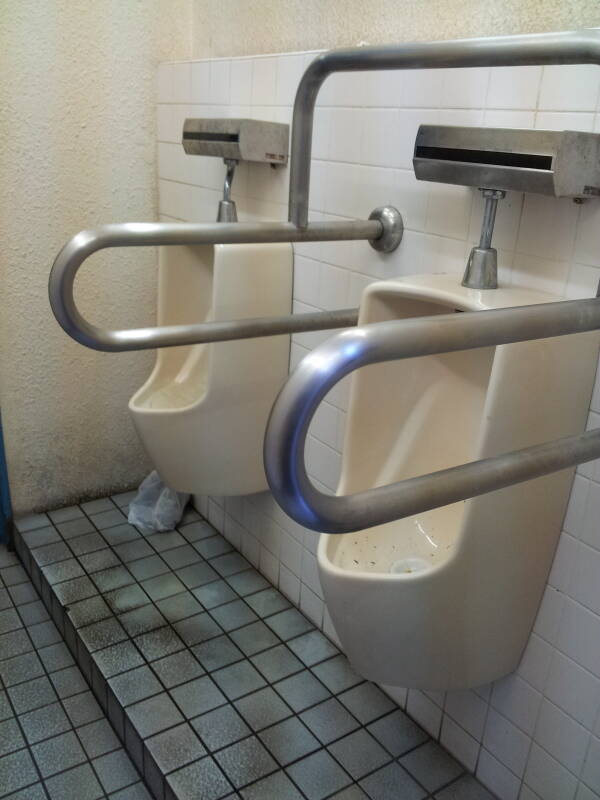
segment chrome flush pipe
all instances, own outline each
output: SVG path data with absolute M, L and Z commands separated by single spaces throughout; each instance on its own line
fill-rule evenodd
M 238 222 L 236 203 L 231 198 L 232 185 L 236 168 L 238 161 L 234 159 L 224 158 L 226 169 L 223 192 L 223 199 L 219 202 L 217 220 L 219 222 Z
M 497 250 L 491 246 L 498 201 L 506 196 L 503 190 L 480 189 L 485 201 L 479 246 L 472 248 L 462 282 L 464 287 L 479 289 L 496 289 L 498 285 L 497 280 Z
M 327 77 L 337 72 L 413 69 L 591 63 L 600 64 L 600 30 L 589 29 L 584 31 L 471 39 L 442 42 L 414 43 L 335 50 L 320 55 L 309 65 L 300 82 L 294 103 L 290 165 L 289 221 L 302 229 L 308 225 L 311 150 L 314 110 L 319 90 Z

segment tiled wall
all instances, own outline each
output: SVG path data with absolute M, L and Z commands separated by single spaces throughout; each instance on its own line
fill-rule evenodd
M 362 289 L 375 279 L 422 272 L 462 273 L 469 249 L 478 238 L 482 204 L 479 194 L 471 189 L 416 182 L 410 163 L 417 124 L 433 123 L 600 130 L 600 68 L 563 66 L 350 74 L 329 78 L 320 95 L 315 123 L 310 218 L 366 217 L 375 206 L 392 203 L 403 212 L 406 228 L 403 244 L 393 255 L 381 256 L 364 243 L 321 243 L 295 246 L 294 309 L 301 311 L 358 305 Z M 517 673 L 475 691 L 445 693 L 393 690 L 394 697 L 503 800 L 590 800 L 600 795 L 600 467 L 591 463 L 578 471 L 555 563 L 529 645 Z M 289 122 L 295 87 L 312 54 L 290 55 L 166 64 L 159 67 L 157 119 L 160 210 L 164 219 L 206 221 L 214 219 L 224 170 L 218 160 L 184 156 L 179 140 L 185 115 L 244 116 Z M 600 203 L 577 204 L 534 195 L 509 194 L 499 207 L 494 242 L 499 251 L 500 279 L 504 284 L 540 288 L 570 298 L 594 296 L 600 275 Z M 198 498 L 202 509 L 221 531 L 332 638 L 336 637 L 322 599 L 315 554 L 318 536 L 290 521 L 268 493 L 245 498 Z M 328 397 L 315 418 L 309 442 L 309 466 L 314 481 L 332 491 L 337 485 L 348 388 L 342 385 Z M 241 218 L 285 219 L 287 198 L 287 170 L 243 164 L 233 184 Z M 293 337 L 292 366 L 328 334 L 312 333 Z M 600 386 L 597 382 L 589 425 L 600 423 Z

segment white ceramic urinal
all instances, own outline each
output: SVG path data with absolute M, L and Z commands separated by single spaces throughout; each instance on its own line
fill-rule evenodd
M 480 686 L 509 673 L 517 666 L 531 630 L 558 541 L 573 474 L 571 469 L 354 534 L 321 535 L 318 553 L 320 575 L 327 606 L 346 653 L 359 673 L 382 684 L 429 689 L 453 689 Z M 347 494 L 584 431 L 598 353 L 599 334 L 595 332 L 384 363 L 360 369 L 353 378 L 338 494 Z M 561 299 L 521 289 L 475 290 L 461 287 L 455 277 L 435 274 L 371 284 L 363 296 L 359 324 L 443 313 L 533 304 Z
M 267 488 L 262 459 L 263 436 L 271 406 L 288 373 L 289 335 L 278 336 L 158 350 L 155 366 L 148 380 L 131 399 L 129 406 L 138 433 L 161 478 L 172 488 L 193 494 L 240 495 L 261 491 Z M 160 248 L 158 325 L 168 325 L 288 314 L 291 306 L 293 271 L 293 252 L 290 244 L 224 245 Z

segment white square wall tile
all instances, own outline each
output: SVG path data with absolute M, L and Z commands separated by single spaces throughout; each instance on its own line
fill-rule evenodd
M 295 54 L 291 55 L 283 55 L 277 58 L 276 99 L 277 106 L 292 106 L 294 102 L 299 83 L 305 70 L 305 57 L 301 54 Z
M 462 68 L 439 70 L 442 74 L 442 83 L 441 108 L 459 108 L 463 109 L 482 108 L 485 102 L 490 72 L 489 68 Z
M 556 131 L 571 130 L 587 132 L 592 132 L 594 124 L 594 113 L 538 111 L 536 115 L 535 124 L 535 128 L 541 130 L 552 130 Z
M 482 748 L 479 756 L 476 775 L 480 782 L 494 793 L 501 800 L 517 800 L 519 796 L 519 792 L 521 784 L 520 780 L 506 767 L 486 750 Z
M 444 715 L 442 723 L 440 738 L 440 743 L 458 760 L 470 771 L 474 772 L 476 767 L 480 746 L 479 741 L 470 736 L 465 730 L 448 716 Z
M 323 601 L 305 584 L 301 582 L 300 599 L 300 608 L 315 625 L 320 628 L 322 627 L 324 610 L 325 607 Z
M 600 738 L 592 737 L 589 746 L 581 777 L 584 782 L 596 793 L 600 794 Z
M 600 614 L 600 551 L 590 547 L 586 544 L 580 542 L 575 558 L 569 586 L 569 595 L 578 602 L 596 614 Z
M 191 63 L 191 93 L 190 102 L 198 104 L 207 104 L 211 102 L 209 98 L 210 74 L 210 62 L 206 61 Z
M 359 163 L 361 159 L 361 148 L 363 124 L 366 112 L 360 109 L 332 109 L 330 113 L 330 128 L 328 152 L 328 158 L 332 161 Z
M 251 59 L 232 59 L 230 69 L 230 101 L 232 105 L 250 106 L 252 102 L 252 75 L 253 63 Z
M 230 61 L 226 60 L 219 60 L 210 62 L 209 78 L 208 101 L 210 104 L 222 105 L 230 103 Z
M 533 734 L 541 701 L 541 694 L 519 676 L 512 674 L 495 683 L 491 698 L 491 702 L 494 707 L 528 734 Z
M 527 109 L 532 110 L 536 108 L 539 89 L 542 73 L 542 66 L 521 66 L 517 67 L 502 67 L 490 69 L 490 79 L 486 103 L 488 109 Z
M 514 774 L 520 778 L 523 774 L 526 766 L 531 740 L 529 736 L 515 726 L 507 718 L 490 708 L 483 738 L 483 746 L 497 759 Z
M 565 598 L 557 644 L 560 650 L 566 655 L 596 676 L 600 678 L 600 617 L 590 611 L 569 598 Z
M 454 721 L 458 723 L 473 737 L 480 741 L 482 737 L 488 709 L 488 704 L 481 699 L 475 692 L 469 690 L 461 691 L 448 692 L 444 709 L 446 714 L 450 716 Z
M 546 697 L 591 731 L 600 707 L 600 680 L 560 652 L 555 651 L 545 690 Z
M 409 715 L 415 719 L 430 735 L 436 738 L 440 735 L 442 716 L 442 709 L 422 692 L 414 689 L 409 689 L 408 694 L 406 709 Z
M 525 782 L 544 800 L 573 800 L 577 786 L 577 778 L 545 751 L 534 743 L 532 747 L 525 776 Z
M 563 111 L 595 111 L 597 104 L 600 85 L 600 67 L 593 65 L 552 65 L 543 67 L 543 71 L 538 108 L 542 110 Z
M 272 58 L 257 58 L 253 60 L 252 85 L 252 105 L 274 105 L 276 97 L 278 59 L 274 57 Z
M 579 207 L 568 199 L 558 199 L 541 195 L 527 194 L 524 199 L 523 212 L 517 245 L 519 253 L 531 255 L 540 258 L 545 258 L 557 261 L 570 258 L 573 251 Z
M 541 707 L 535 734 L 535 741 L 571 772 L 577 775 L 581 770 L 587 749 L 590 736 L 589 732 L 548 700 L 544 700 Z

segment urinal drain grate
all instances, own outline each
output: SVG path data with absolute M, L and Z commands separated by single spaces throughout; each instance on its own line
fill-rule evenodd
M 409 574 L 423 572 L 431 568 L 431 564 L 425 559 L 418 557 L 406 557 L 393 562 L 390 568 L 390 573 L 395 574 Z

